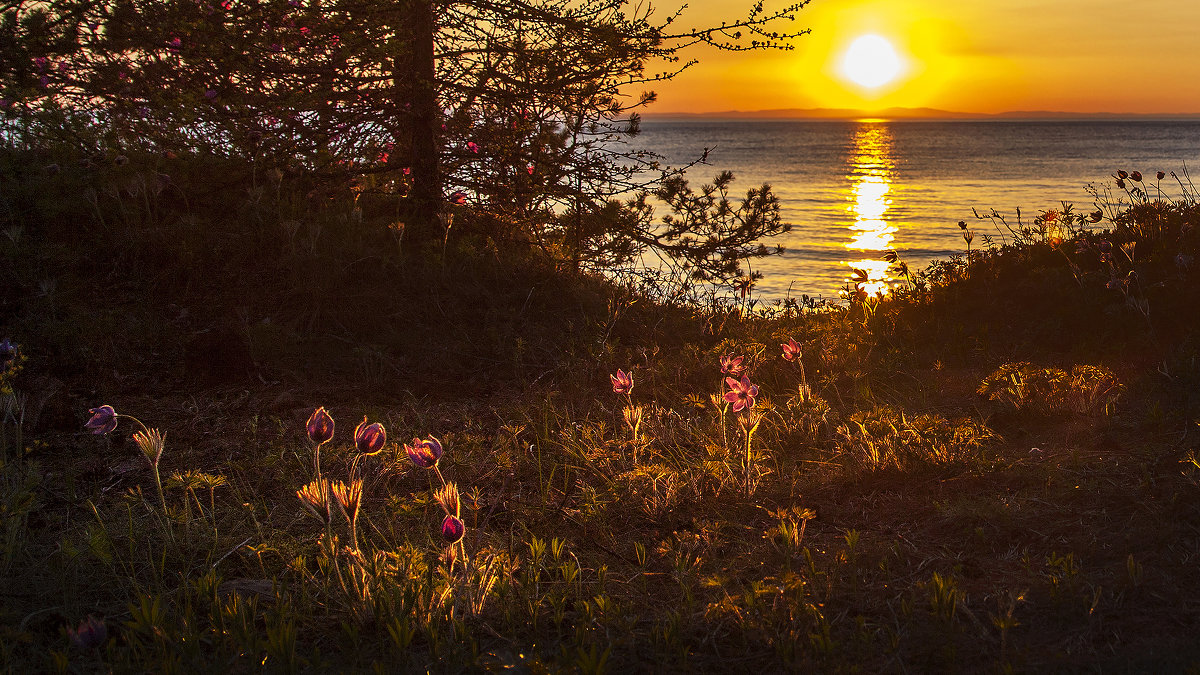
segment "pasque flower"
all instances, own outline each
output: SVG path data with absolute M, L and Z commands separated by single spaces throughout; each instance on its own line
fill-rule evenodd
M 443 447 L 435 437 L 431 436 L 426 440 L 414 438 L 411 445 L 405 444 L 404 448 L 408 455 L 415 465 L 426 469 L 435 467 L 443 453 Z
M 615 375 L 610 375 L 610 379 L 612 383 L 613 392 L 617 394 L 626 394 L 630 393 L 634 385 L 632 371 L 627 373 L 619 369 Z
M 447 515 L 444 519 L 441 526 L 441 534 L 446 543 L 452 545 L 457 543 L 462 540 L 465 534 L 465 525 L 461 519 L 452 515 Z
M 103 405 L 97 408 L 88 411 L 92 416 L 85 425 L 85 428 L 92 430 L 94 434 L 103 435 L 112 432 L 116 428 L 118 421 L 118 416 L 113 407 L 109 405 Z
M 792 361 L 800 357 L 801 355 L 801 347 L 793 338 L 789 338 L 789 342 L 781 344 L 782 350 L 782 356 L 785 360 Z
M 332 439 L 334 432 L 334 420 L 323 407 L 318 407 L 311 415 L 306 424 L 306 431 L 309 438 L 313 443 L 319 446 L 327 442 Z
M 79 624 L 78 628 L 66 628 L 72 647 L 83 650 L 88 650 L 101 646 L 107 639 L 107 630 L 105 622 L 90 615 Z
M 730 377 L 726 379 L 726 384 L 730 387 L 730 391 L 726 392 L 723 397 L 725 401 L 733 404 L 732 411 L 736 412 L 753 407 L 759 388 L 750 382 L 748 376 L 743 376 L 740 381 Z
M 383 426 L 377 422 L 368 425 L 366 416 L 362 422 L 356 427 L 354 437 L 355 443 L 358 450 L 363 454 L 372 455 L 377 453 L 382 450 L 386 442 L 386 432 Z
M 745 369 L 743 364 L 744 356 L 736 356 L 732 354 L 725 354 L 720 357 L 721 372 L 732 376 L 736 376 L 742 373 Z

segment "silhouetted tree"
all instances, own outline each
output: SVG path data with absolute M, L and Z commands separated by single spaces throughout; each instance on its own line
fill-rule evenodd
M 785 49 L 788 35 L 770 30 L 777 23 L 792 19 L 805 2 L 768 12 L 757 2 L 744 19 L 717 27 L 677 30 L 683 10 L 664 16 L 624 0 L 49 0 L 0 4 L 0 107 L 23 138 L 179 153 L 189 152 L 246 158 L 256 167 L 298 171 L 403 199 L 409 239 L 431 240 L 454 213 L 494 240 L 523 242 L 576 269 L 629 261 L 649 247 L 677 256 L 696 246 L 692 261 L 723 259 L 704 273 L 721 278 L 731 269 L 727 262 L 764 253 L 744 242 L 780 231 L 778 217 L 748 217 L 732 239 L 722 229 L 687 234 L 687 216 L 661 227 L 649 217 L 647 202 L 613 202 L 637 191 L 673 196 L 687 185 L 625 142 L 639 131 L 638 109 L 653 101 L 652 83 L 673 77 L 693 62 L 680 60 L 685 49 L 702 43 L 724 50 Z M 766 187 L 747 196 L 746 209 L 768 215 L 753 204 L 771 196 Z M 98 131 L 95 138 L 65 136 L 82 128 Z

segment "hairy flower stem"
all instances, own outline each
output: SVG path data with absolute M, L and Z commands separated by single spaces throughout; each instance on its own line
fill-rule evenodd
M 745 492 L 747 498 L 751 496 L 752 445 L 753 437 L 758 425 L 757 421 L 753 425 L 748 428 L 743 426 L 746 440 L 745 453 Z

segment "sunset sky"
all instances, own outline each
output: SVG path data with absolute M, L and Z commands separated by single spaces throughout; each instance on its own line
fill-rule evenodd
M 1138 113 L 1200 113 L 1200 2 L 1189 0 L 1024 0 L 947 2 L 943 0 L 815 0 L 798 14 L 795 27 L 812 29 L 812 33 L 794 40 L 795 51 L 729 54 L 698 48 L 690 54 L 702 61 L 672 82 L 654 87 L 660 97 L 652 112 L 695 112 L 789 108 L 851 108 L 869 110 L 894 106 L 927 107 L 966 112 L 999 112 L 1015 110 Z M 890 83 L 871 90 L 854 84 L 839 72 L 842 57 L 851 42 L 863 34 L 878 34 L 891 42 L 899 56 L 902 74 Z M 731 8 L 750 5 L 729 0 L 691 0 L 683 24 L 691 26 L 736 17 Z

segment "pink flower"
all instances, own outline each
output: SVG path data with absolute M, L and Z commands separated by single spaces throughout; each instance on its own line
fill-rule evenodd
M 792 361 L 801 356 L 801 349 L 799 344 L 793 339 L 790 337 L 788 343 L 781 344 L 782 350 L 782 355 L 785 360 Z
M 632 374 L 632 370 L 628 373 L 619 369 L 615 375 L 610 375 L 614 394 L 628 394 L 632 389 L 634 385 Z
M 310 35 L 308 34 L 312 31 L 309 27 L 305 26 L 301 26 L 299 30 L 300 33 L 305 36 Z
M 402 171 L 404 175 L 410 175 L 411 173 L 411 167 L 404 167 Z
M 354 436 L 357 449 L 364 454 L 373 454 L 379 452 L 385 444 L 386 440 L 386 432 L 383 426 L 377 422 L 368 425 L 366 416 L 363 420 L 356 428 Z
M 113 407 L 109 405 L 103 405 L 97 408 L 89 410 L 92 416 L 85 425 L 85 428 L 92 430 L 95 435 L 103 435 L 112 432 L 116 428 L 118 421 L 118 416 Z
M 404 448 L 410 459 L 418 466 L 426 469 L 435 467 L 443 453 L 443 447 L 435 437 L 431 436 L 426 440 L 414 438 L 411 445 L 405 443 Z
M 451 515 L 447 515 L 444 519 L 441 526 L 441 533 L 446 543 L 452 545 L 457 543 L 465 536 L 465 525 L 462 520 L 455 516 Z
M 726 378 L 726 384 L 732 389 L 724 394 L 724 400 L 734 404 L 732 410 L 736 412 L 753 407 L 755 398 L 758 394 L 759 388 L 751 383 L 747 376 L 742 376 L 740 381 L 730 377 Z
M 327 442 L 332 439 L 334 432 L 334 420 L 323 407 L 318 407 L 312 414 L 308 420 L 306 426 L 306 431 L 308 436 L 313 443 L 319 446 Z
M 741 374 L 746 369 L 743 365 L 744 356 L 735 356 L 731 354 L 727 354 L 720 357 L 721 372 L 733 376 Z
M 473 152 L 473 153 L 478 154 L 479 152 L 479 146 L 475 142 L 471 141 L 467 143 L 467 148 Z
M 182 45 L 182 40 L 178 37 L 173 37 L 167 44 L 169 49 L 173 51 L 178 51 Z
M 527 164 L 526 170 L 529 175 L 533 175 L 535 168 L 533 164 L 529 164 L 528 166 Z
M 73 647 L 86 651 L 101 646 L 108 638 L 105 622 L 90 615 L 76 628 L 67 628 L 68 636 Z

